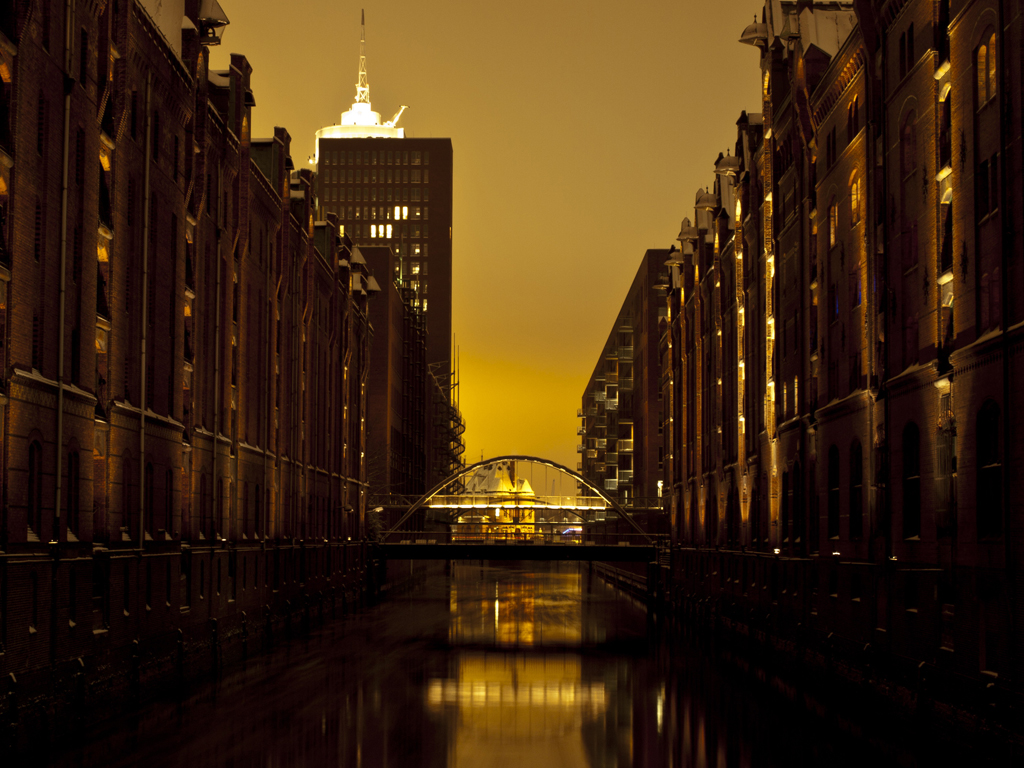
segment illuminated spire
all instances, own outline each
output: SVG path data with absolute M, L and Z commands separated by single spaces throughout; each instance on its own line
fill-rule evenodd
M 403 105 L 390 121 L 383 122 L 379 113 L 372 110 L 370 101 L 365 52 L 365 10 L 361 16 L 361 31 L 358 81 L 356 87 L 356 97 L 350 109 L 341 114 L 339 124 L 325 127 L 317 131 L 317 162 L 319 158 L 319 140 L 329 138 L 358 137 L 403 138 L 405 134 L 404 129 L 396 126 L 406 107 Z
M 361 10 L 361 32 L 359 64 L 357 88 L 355 103 L 370 103 L 369 90 L 366 67 L 365 46 L 365 11 Z

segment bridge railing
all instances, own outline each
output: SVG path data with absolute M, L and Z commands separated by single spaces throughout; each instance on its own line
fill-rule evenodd
M 534 531 L 530 532 L 465 530 L 456 529 L 451 531 L 397 531 L 388 535 L 383 543 L 394 544 L 490 544 L 541 546 L 553 544 L 587 546 L 601 545 L 608 546 L 668 546 L 668 537 L 657 534 L 648 536 L 632 533 L 591 533 L 587 531 Z
M 580 496 L 543 496 L 523 497 L 524 506 L 544 506 L 583 510 L 585 509 L 604 510 L 607 506 L 603 500 L 595 496 Z M 445 506 L 454 507 L 479 505 L 484 506 L 506 505 L 512 503 L 512 498 L 500 500 L 492 496 L 484 495 L 456 494 L 454 495 L 438 495 L 429 500 L 426 506 L 431 507 Z M 409 507 L 419 500 L 419 496 L 378 494 L 371 494 L 368 498 L 368 508 L 381 507 Z M 636 497 L 620 503 L 622 507 L 628 511 L 635 509 L 649 510 L 662 509 L 664 499 L 657 497 Z

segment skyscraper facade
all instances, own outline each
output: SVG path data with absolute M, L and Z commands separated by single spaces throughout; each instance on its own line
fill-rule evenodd
M 447 383 L 451 370 L 452 222 L 453 154 L 450 138 L 409 138 L 397 124 L 405 106 L 389 121 L 382 122 L 380 114 L 371 109 L 366 69 L 364 33 L 360 46 L 359 72 L 355 102 L 341 117 L 339 124 L 320 129 L 316 135 L 316 188 L 321 219 L 328 213 L 336 214 L 345 234 L 357 245 L 390 246 L 397 257 L 395 278 L 414 293 L 413 306 L 425 314 L 427 330 L 427 361 L 441 381 Z

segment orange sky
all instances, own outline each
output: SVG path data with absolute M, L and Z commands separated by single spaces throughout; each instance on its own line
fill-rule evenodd
M 411 136 L 451 137 L 454 147 L 453 328 L 461 356 L 461 408 L 467 420 L 467 461 L 510 452 L 543 456 L 576 468 L 576 414 L 581 395 L 645 249 L 673 244 L 683 215 L 692 217 L 696 188 L 711 184 L 714 158 L 735 144 L 735 121 L 741 109 L 759 111 L 758 51 L 736 41 L 764 0 L 670 0 L 634 3 L 520 0 L 513 4 L 404 0 L 375 4 L 366 0 L 367 61 L 372 107 L 388 120 L 403 103 L 409 106 L 400 123 Z M 213 68 L 225 68 L 229 52 L 244 53 L 254 68 L 254 137 L 269 136 L 276 124 L 288 128 L 297 167 L 313 153 L 315 129 L 335 123 L 354 98 L 358 58 L 360 4 L 321 0 L 220 0 L 231 21 L 213 55 Z

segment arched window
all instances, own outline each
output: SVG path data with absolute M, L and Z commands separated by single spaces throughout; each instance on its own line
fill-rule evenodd
M 34 440 L 29 444 L 28 461 L 28 479 L 27 512 L 28 523 L 32 530 L 42 541 L 43 537 L 42 528 L 42 447 L 38 441 Z
M 758 549 L 759 537 L 760 514 L 759 507 L 760 501 L 758 488 L 756 483 L 751 491 L 748 509 L 748 516 L 750 535 L 751 548 Z
M 146 463 L 144 477 L 144 507 L 145 511 L 144 530 L 151 533 L 154 532 L 154 469 L 151 462 Z
M 983 106 L 996 95 L 997 86 L 996 39 L 993 31 L 985 36 L 982 43 L 977 49 L 975 62 L 976 68 L 977 104 L 979 108 Z
M 80 526 L 80 460 L 78 451 L 73 448 L 68 452 L 67 467 L 67 519 L 66 523 L 68 531 L 78 535 Z
M 122 526 L 129 532 L 129 537 L 134 539 L 135 535 L 136 516 L 133 501 L 133 482 L 134 478 L 132 466 L 132 459 L 130 454 L 126 453 L 122 459 Z
M 918 538 L 921 533 L 921 489 L 920 466 L 920 445 L 919 430 L 916 424 L 911 421 L 904 428 L 902 438 L 902 490 L 903 536 L 906 539 Z
M 838 209 L 834 199 L 830 204 L 828 209 L 829 223 L 829 239 L 828 241 L 830 249 L 835 247 L 838 241 Z
M 939 107 L 939 137 L 940 169 L 951 167 L 952 159 L 952 124 L 951 120 L 952 108 L 951 87 L 947 85 L 940 96 Z
M 165 491 L 164 514 L 163 528 L 169 535 L 173 535 L 174 507 L 174 486 L 173 481 L 174 473 L 172 468 L 168 467 L 165 473 Z
M 840 531 L 840 461 L 838 448 L 834 445 L 829 448 L 828 461 L 828 533 L 829 539 L 838 539 Z
M 900 158 L 901 176 L 905 178 L 915 172 L 917 168 L 916 123 L 916 114 L 912 112 L 906 117 L 901 131 Z
M 804 495 L 802 481 L 802 473 L 799 463 L 793 467 L 791 483 L 792 491 L 792 505 L 791 509 L 792 519 L 792 529 L 791 538 L 795 544 L 801 544 L 803 540 L 804 526 Z
M 976 478 L 977 508 L 976 515 L 978 538 L 999 536 L 1002 532 L 1002 466 L 999 422 L 1000 418 L 1000 408 L 993 400 L 987 400 L 979 412 L 977 419 L 977 465 Z
M 851 175 L 849 184 L 850 192 L 850 203 L 851 225 L 855 225 L 859 223 L 861 218 L 861 181 L 857 173 L 855 172 Z
M 855 440 L 851 446 L 850 453 L 849 512 L 849 535 L 851 539 L 861 537 L 863 533 L 863 463 L 862 448 L 860 442 Z
M 788 471 L 783 471 L 782 476 L 782 495 L 780 507 L 780 540 L 787 543 L 790 539 L 790 514 L 792 498 L 792 490 L 790 486 L 790 476 Z

